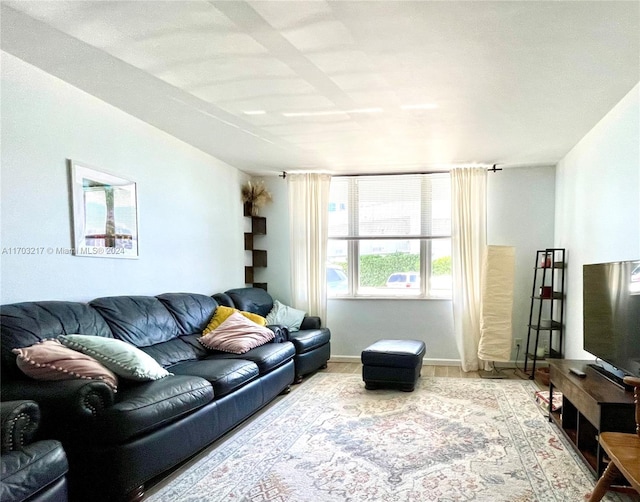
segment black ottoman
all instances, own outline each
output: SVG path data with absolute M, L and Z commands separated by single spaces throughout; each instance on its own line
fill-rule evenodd
M 376 342 L 362 351 L 361 358 L 363 366 L 363 378 L 366 389 L 372 390 L 384 386 L 398 387 L 403 391 L 409 392 L 413 391 L 421 370 L 426 348 L 424 342 L 416 340 L 394 340 L 384 339 Z

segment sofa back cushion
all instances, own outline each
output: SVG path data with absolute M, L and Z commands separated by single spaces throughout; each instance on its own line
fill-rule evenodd
M 51 338 L 56 339 L 59 335 L 79 333 L 108 337 L 113 337 L 109 326 L 96 310 L 85 303 L 60 301 L 44 301 L 40 302 L 27 302 L 4 305 L 0 307 L 0 328 L 1 336 L 0 340 L 2 375 L 23 376 L 16 364 L 16 356 L 11 350 L 33 345 L 43 340 Z
M 114 337 L 132 344 L 137 347 L 146 347 L 177 338 L 180 332 L 177 322 L 160 300 L 152 296 L 116 296 L 96 299 L 90 302 L 91 306 L 98 311 L 108 324 Z M 87 334 L 77 330 L 76 333 Z
M 230 297 L 234 304 L 233 306 L 239 310 L 256 313 L 263 317 L 267 316 L 273 307 L 273 300 L 269 293 L 263 289 L 250 287 L 248 288 L 242 288 L 232 289 L 225 292 L 228 297 Z
M 180 335 L 200 334 L 205 329 L 216 310 L 218 303 L 212 297 L 200 294 L 182 293 L 168 293 L 156 296 L 172 315 L 176 321 L 180 330 Z
M 201 335 L 195 334 L 193 335 L 186 335 L 154 345 L 140 348 L 145 352 L 152 357 L 161 365 L 166 368 L 172 365 L 180 362 L 200 359 L 206 357 L 208 354 L 206 350 L 201 344 L 197 342 Z
M 234 308 L 236 308 L 234 303 L 232 299 L 225 293 L 217 293 L 213 295 L 213 299 L 219 304 L 217 305 L 224 306 Z

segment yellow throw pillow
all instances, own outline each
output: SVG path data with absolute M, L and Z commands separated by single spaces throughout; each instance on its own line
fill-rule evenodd
M 239 311 L 243 316 L 261 326 L 265 326 L 267 325 L 266 318 L 254 313 L 243 311 Z
M 209 322 L 202 335 L 205 335 L 217 328 L 221 323 L 235 311 L 235 309 L 228 307 L 222 306 L 218 306 L 215 311 L 213 316 Z
M 238 312 L 248 319 L 261 326 L 266 326 L 266 319 L 260 315 L 249 312 L 241 311 L 230 307 L 222 306 L 218 306 L 214 314 L 206 328 L 203 331 L 202 335 L 206 335 L 218 327 L 230 316 L 235 312 Z

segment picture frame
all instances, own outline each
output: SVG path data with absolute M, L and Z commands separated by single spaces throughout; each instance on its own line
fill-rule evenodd
M 80 162 L 69 159 L 69 172 L 73 225 L 73 240 L 72 251 L 74 256 L 110 258 L 139 258 L 138 238 L 138 218 L 137 185 L 134 181 L 99 170 Z

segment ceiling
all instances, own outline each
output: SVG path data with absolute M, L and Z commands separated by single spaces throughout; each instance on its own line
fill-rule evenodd
M 405 172 L 447 168 L 458 165 L 492 165 L 508 166 L 556 164 L 640 79 L 640 2 L 594 1 L 518 1 L 131 1 L 2 1 L 2 49 L 242 170 L 255 173 L 319 169 L 335 173 Z

